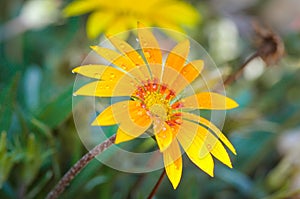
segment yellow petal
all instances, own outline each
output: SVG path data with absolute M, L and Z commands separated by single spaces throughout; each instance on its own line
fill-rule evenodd
M 117 103 L 115 104 L 114 104 L 108 107 L 103 111 L 99 114 L 93 122 L 92 125 L 95 126 L 110 126 L 118 123 L 115 119 L 113 111 L 112 106 L 119 106 L 117 105 L 119 103 Z
M 214 169 L 214 163 L 209 151 L 202 137 L 199 132 L 199 125 L 187 121 L 183 121 L 182 128 L 181 126 L 180 130 L 177 135 L 177 138 L 190 159 L 190 160 L 206 173 L 213 177 L 214 175 L 213 171 Z
M 162 62 L 162 53 L 160 49 L 160 47 L 155 37 L 149 28 L 145 28 L 141 23 L 138 23 L 138 36 L 140 45 L 143 51 L 143 52 L 148 64 L 149 64 L 150 70 L 152 64 L 161 66 Z M 157 71 L 151 71 L 154 78 L 160 79 L 161 75 L 161 70 Z
M 114 18 L 114 13 L 110 11 L 106 11 L 100 10 L 102 11 L 94 12 L 89 15 L 87 22 L 87 34 L 89 38 L 94 39 L 110 25 Z
M 236 108 L 238 105 L 235 101 L 227 97 L 217 93 L 207 92 L 204 92 L 182 99 L 185 108 L 206 109 L 215 110 L 223 110 Z M 196 97 L 196 102 L 195 100 Z
M 202 117 L 192 114 L 183 112 L 182 115 L 183 118 L 188 119 L 193 121 L 198 122 L 209 128 L 230 150 L 234 154 L 236 155 L 236 151 L 234 147 L 224 134 L 222 133 L 218 127 L 217 127 L 212 123 L 206 119 Z
M 95 81 L 87 84 L 78 89 L 74 94 L 75 95 L 89 96 L 104 97 L 128 96 L 131 96 L 133 92 L 134 92 L 136 88 L 131 84 L 133 80 L 128 80 L 121 78 L 120 80 L 115 82 L 107 80 L 108 81 Z
M 154 126 L 155 137 L 158 145 L 161 152 L 165 150 L 165 149 L 169 147 L 173 140 L 173 130 L 169 125 L 165 123 L 159 127 L 157 127 L 157 123 L 156 125 L 154 121 Z
M 108 61 L 112 63 L 117 66 L 126 71 L 130 71 L 131 69 L 135 68 L 135 65 L 129 58 L 122 55 L 110 49 L 98 46 L 91 46 L 91 47 L 95 52 Z
M 180 148 L 178 143 L 175 139 L 168 148 L 163 152 L 163 156 L 166 173 L 173 186 L 174 189 L 176 189 L 180 181 L 182 174 L 182 161 Z
M 179 74 L 184 65 L 189 52 L 190 44 L 188 39 L 185 40 L 177 44 L 171 51 L 168 56 L 165 64 L 165 68 L 168 67 L 169 67 Z M 177 75 L 175 76 L 168 74 L 165 69 L 163 76 L 163 82 L 167 83 L 169 85 L 174 81 Z
M 108 38 L 110 41 L 121 53 L 126 55 L 137 67 L 141 72 L 144 80 L 150 79 L 150 76 L 149 71 L 143 59 L 139 53 L 133 49 L 131 45 L 130 45 L 125 41 L 115 36 L 111 36 L 113 37 L 108 37 Z
M 110 66 L 100 65 L 85 65 L 77 67 L 71 71 L 74 73 L 77 73 L 84 76 L 91 78 L 99 79 L 103 80 L 107 80 L 115 82 L 119 80 L 124 74 L 122 71 L 118 70 L 117 69 Z
M 106 32 L 109 35 L 116 35 L 114 34 L 122 33 L 123 35 L 122 37 L 125 39 L 127 39 L 129 32 L 123 32 L 128 30 L 134 27 L 131 27 L 132 24 L 131 19 L 129 16 L 125 16 L 123 17 L 116 17 L 115 19 L 107 29 Z
M 116 137 L 115 144 L 117 144 L 128 141 L 135 139 L 135 138 L 144 133 L 144 131 L 140 131 L 138 135 L 137 133 L 137 136 L 133 136 L 130 134 L 125 132 L 119 128 L 116 134 Z
M 201 72 L 204 66 L 204 64 L 203 60 L 195 60 L 188 63 L 188 64 L 181 69 L 180 73 L 172 84 L 171 88 L 177 93 L 179 93 L 187 86 L 197 78 Z
M 89 0 L 78 0 L 69 4 L 63 11 L 64 16 L 67 17 L 79 15 L 89 12 L 95 9 L 100 6 L 101 6 L 101 1 Z

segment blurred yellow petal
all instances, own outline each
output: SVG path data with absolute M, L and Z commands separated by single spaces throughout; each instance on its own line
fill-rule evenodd
M 90 15 L 87 21 L 87 33 L 88 37 L 92 39 L 96 38 L 99 34 L 109 27 L 114 18 L 114 13 L 109 11 L 104 11 L 100 10 L 102 11 L 95 12 L 91 14 Z
M 198 77 L 202 70 L 204 66 L 204 64 L 203 60 L 195 60 L 188 63 L 188 64 L 181 69 L 180 73 L 177 77 L 175 81 L 172 83 L 171 88 L 177 93 L 179 93 L 192 82 Z
M 180 148 L 178 143 L 175 139 L 168 148 L 163 152 L 163 156 L 166 173 L 173 186 L 174 189 L 176 189 L 180 181 L 182 174 L 182 161 Z
M 79 15 L 84 14 L 93 10 L 97 9 L 97 7 L 101 6 L 101 1 L 93 0 L 78 0 L 69 4 L 63 11 L 64 16 L 67 17 Z
M 159 127 L 157 127 L 157 123 L 156 125 L 154 121 L 154 131 L 156 140 L 158 145 L 161 152 L 165 150 L 165 149 L 169 147 L 173 140 L 173 130 L 169 125 L 165 123 Z
M 234 147 L 224 134 L 222 133 L 218 127 L 217 127 L 212 123 L 206 119 L 202 117 L 192 114 L 183 112 L 182 115 L 183 118 L 188 119 L 193 121 L 198 122 L 209 128 L 230 150 L 234 154 L 236 155 L 236 151 Z
M 160 79 L 161 75 L 162 53 L 160 47 L 155 37 L 152 33 L 149 28 L 145 28 L 141 23 L 138 23 L 138 34 L 139 42 L 143 51 L 143 53 L 151 70 L 153 64 L 154 66 L 158 65 L 160 66 L 159 70 L 151 71 L 154 78 Z
M 114 81 L 112 82 L 118 81 L 121 77 L 125 75 L 122 71 L 118 70 L 117 69 L 110 66 L 100 65 L 85 65 L 77 67 L 71 71 L 74 73 L 77 73 L 84 76 L 91 78 L 105 80 Z
M 179 74 L 181 70 L 184 66 L 185 62 L 189 52 L 190 44 L 189 40 L 187 39 L 177 44 L 170 52 L 168 56 L 165 64 L 165 68 L 168 67 L 172 68 L 173 70 Z M 164 70 L 163 78 L 163 82 L 169 84 L 169 85 L 175 80 L 176 76 L 170 75 L 167 71 L 169 70 Z
M 126 34 L 124 35 L 119 35 L 122 36 L 124 40 L 125 39 L 127 38 L 129 33 L 127 32 L 125 33 L 123 32 L 133 28 L 132 25 L 133 24 L 132 22 L 130 17 L 126 17 L 120 18 L 122 17 L 116 17 L 114 21 L 112 21 L 112 23 L 108 27 L 106 31 L 106 34 L 110 35 L 114 35 L 120 33 Z M 134 24 L 136 24 L 136 20 L 133 21 L 135 22 Z
M 237 107 L 238 105 L 235 101 L 227 97 L 217 93 L 209 92 L 203 92 L 201 93 L 195 94 L 194 96 L 190 96 L 186 98 L 182 99 L 182 100 L 184 103 L 184 107 L 189 108 L 201 109 L 220 110 L 232 109 Z M 197 98 L 196 102 L 194 101 L 195 97 Z

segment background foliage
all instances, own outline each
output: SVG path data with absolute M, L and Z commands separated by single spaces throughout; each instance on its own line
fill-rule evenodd
M 236 146 L 238 157 L 232 157 L 234 169 L 230 170 L 217 163 L 215 178 L 211 178 L 199 170 L 191 163 L 185 159 L 183 177 L 177 190 L 173 190 L 170 183 L 165 178 L 155 198 L 231 198 L 300 198 L 300 164 L 299 160 L 300 122 L 300 6 L 298 0 L 270 0 L 266 1 L 250 0 L 208 0 L 196 1 L 188 1 L 202 14 L 202 22 L 189 34 L 207 49 L 225 75 L 236 69 L 254 51 L 255 35 L 251 25 L 251 20 L 263 21 L 274 29 L 283 39 L 286 49 L 285 57 L 277 64 L 267 68 L 262 61 L 258 59 L 249 64 L 240 79 L 227 88 L 228 95 L 238 101 L 241 107 L 228 113 L 224 130 Z M 76 132 L 72 116 L 72 89 L 74 78 L 71 69 L 80 64 L 90 50 L 88 46 L 97 44 L 98 40 L 87 40 L 85 32 L 85 17 L 75 17 L 64 20 L 60 15 L 60 11 L 69 1 L 54 1 L 46 7 L 31 7 L 30 13 L 40 12 L 48 15 L 33 20 L 25 9 L 30 1 L 18 0 L 1 1 L 0 17 L 0 169 L 0 198 L 44 198 L 59 179 L 86 152 Z M 135 184 L 142 175 L 124 173 L 111 169 L 94 159 L 75 179 L 61 198 L 131 198 L 145 198 L 150 192 L 159 176 L 161 171 L 146 174 L 140 184 Z M 8 35 L 3 34 L 6 30 L 10 30 Z M 20 20 L 20 16 L 26 21 Z

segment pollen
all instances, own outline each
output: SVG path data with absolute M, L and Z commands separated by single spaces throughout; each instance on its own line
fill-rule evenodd
M 157 80 L 149 80 L 141 86 L 138 87 L 135 92 L 134 97 L 141 101 L 141 107 L 143 107 L 147 112 L 147 114 L 153 118 L 159 119 L 161 121 L 165 121 L 169 123 L 178 123 L 180 115 L 178 112 L 178 108 L 183 106 L 174 106 L 170 103 L 174 98 L 176 95 L 174 91 L 168 88 L 168 86 L 164 84 L 159 84 Z M 177 101 L 176 104 L 178 103 Z

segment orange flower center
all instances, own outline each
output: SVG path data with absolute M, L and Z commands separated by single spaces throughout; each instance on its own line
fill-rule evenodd
M 174 91 L 168 88 L 168 86 L 164 84 L 159 84 L 157 80 L 151 81 L 149 80 L 141 86 L 138 86 L 133 96 L 135 98 L 141 101 L 141 107 L 145 109 L 148 115 L 152 117 L 155 121 L 156 120 L 164 121 L 170 125 L 170 126 L 182 123 L 181 117 L 181 113 L 179 109 L 183 107 L 183 103 L 178 101 L 172 104 L 176 95 Z

